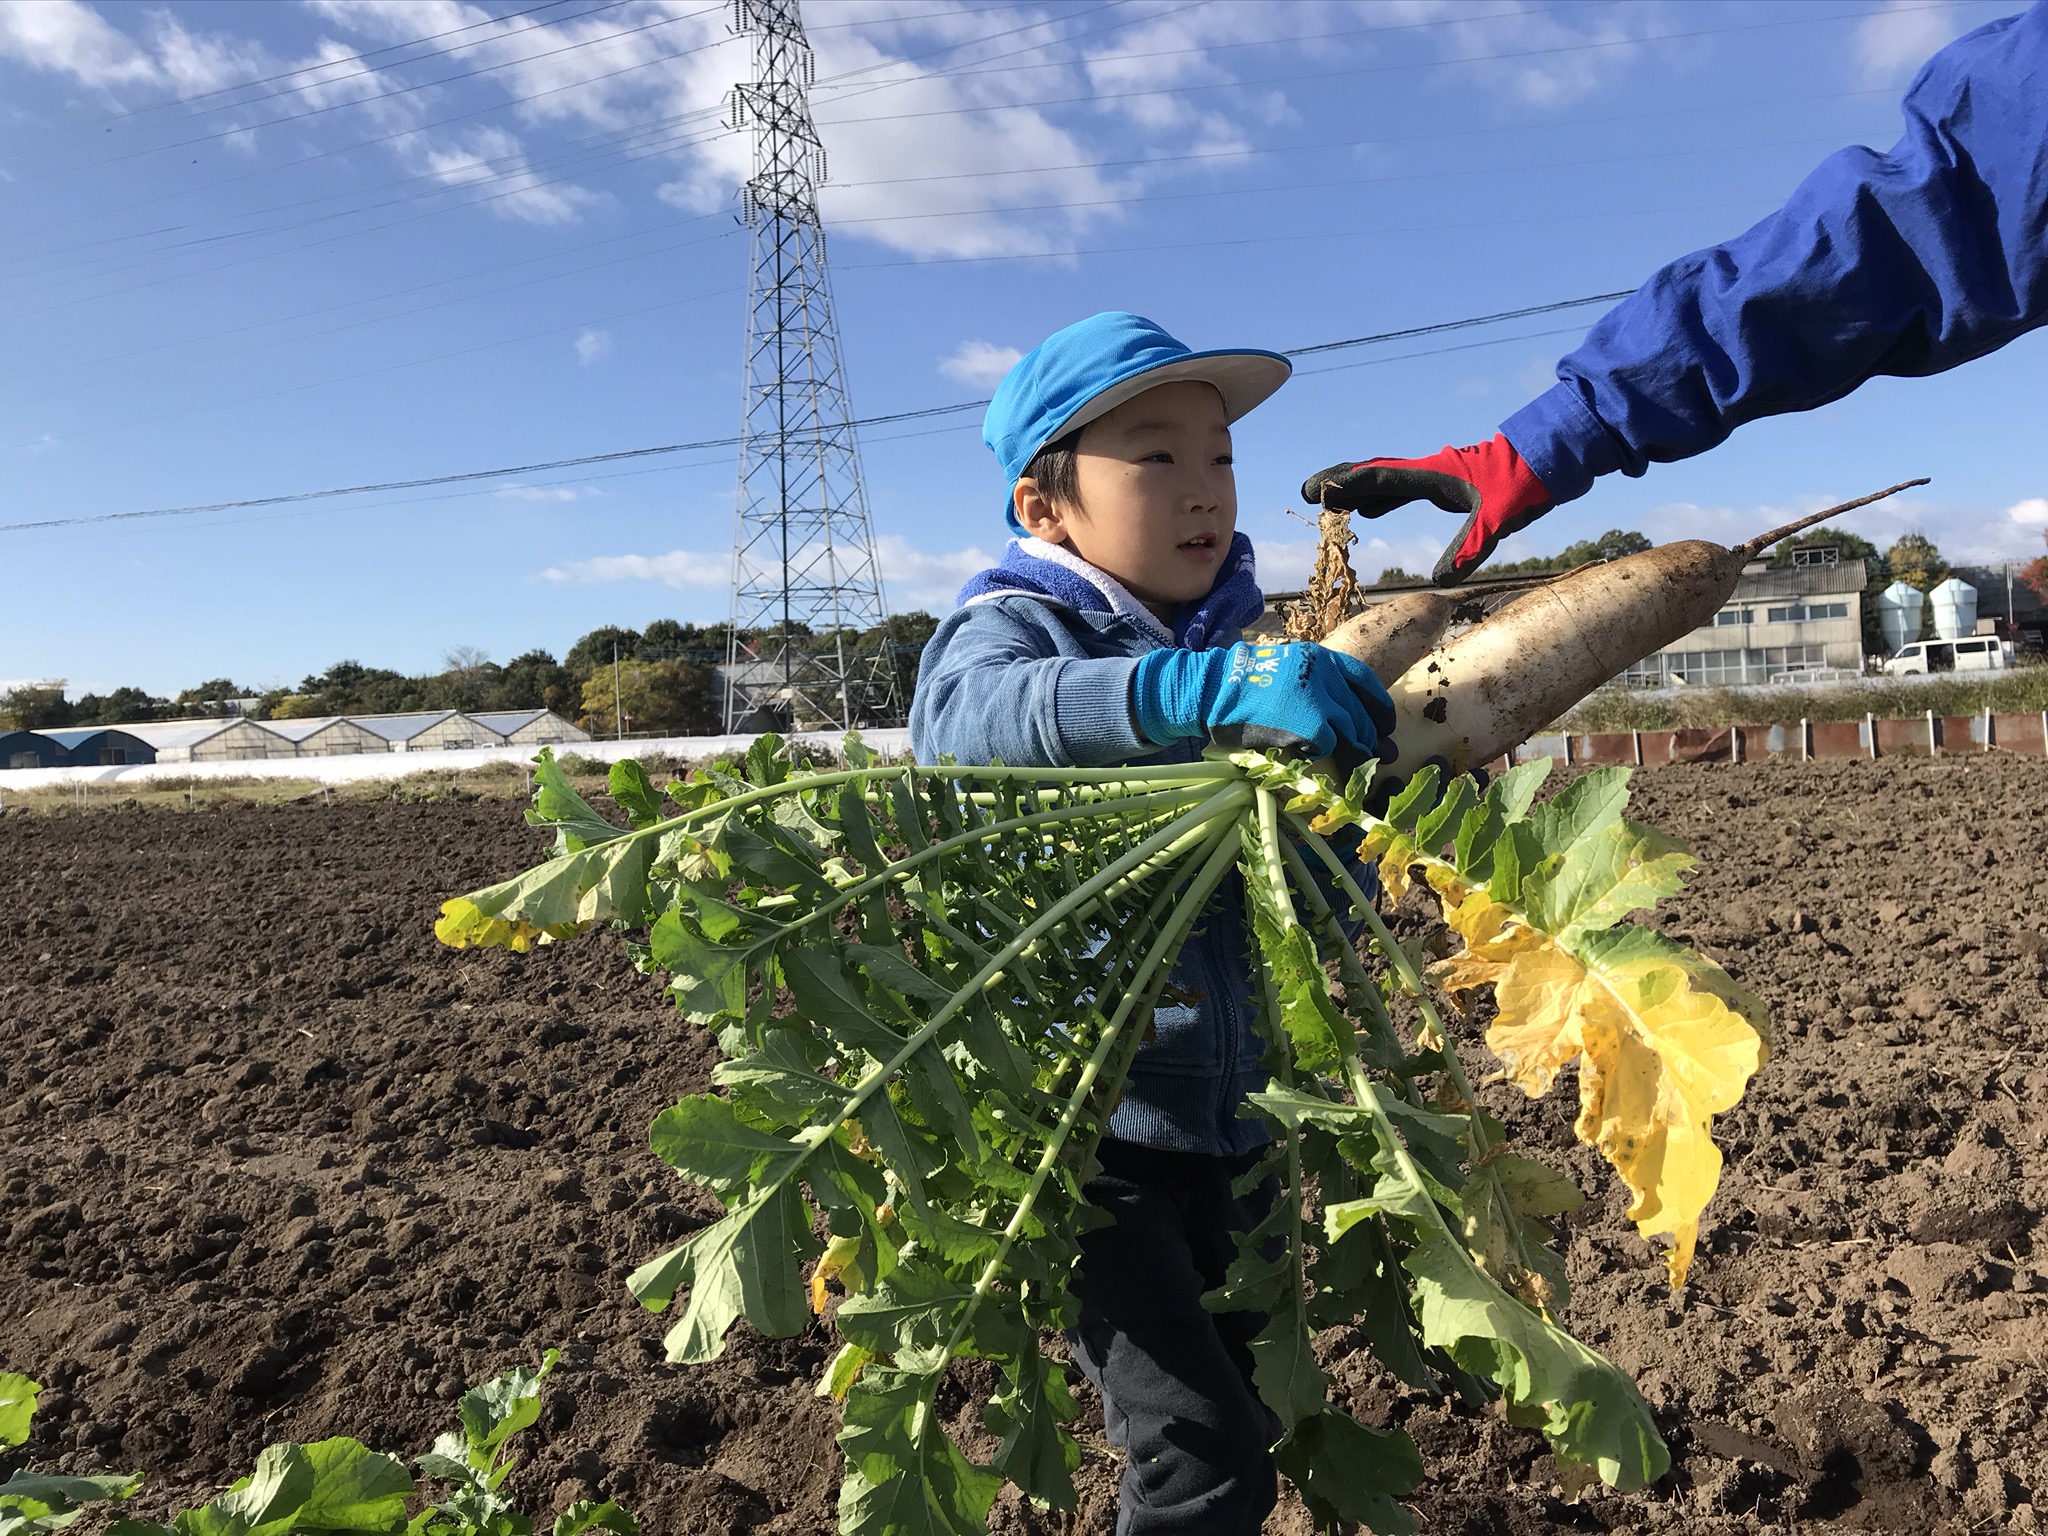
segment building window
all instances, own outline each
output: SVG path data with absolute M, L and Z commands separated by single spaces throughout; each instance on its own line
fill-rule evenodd
M 1763 681 L 1764 655 L 1763 650 L 1725 649 L 1695 652 L 1669 653 L 1665 659 L 1669 674 L 1693 686 L 1723 686 Z
M 1831 603 L 1813 603 L 1767 608 L 1767 620 L 1772 623 L 1789 622 L 1797 623 L 1818 620 L 1847 618 L 1849 606 L 1844 602 Z
M 1767 672 L 1773 676 L 1822 669 L 1826 664 L 1824 647 L 1816 644 L 1767 648 L 1764 652 Z
M 1753 609 L 1745 607 L 1725 609 L 1717 613 L 1713 621 L 1713 627 L 1725 627 L 1752 624 L 1753 620 Z

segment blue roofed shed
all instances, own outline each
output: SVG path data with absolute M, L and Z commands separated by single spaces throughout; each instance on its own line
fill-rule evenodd
M 26 731 L 0 732 L 0 770 L 64 767 L 68 761 L 64 748 L 47 735 Z
M 154 763 L 157 755 L 154 746 L 123 729 L 108 727 L 88 727 L 46 731 L 39 733 L 58 743 L 65 753 L 64 762 L 70 766 L 113 766 Z

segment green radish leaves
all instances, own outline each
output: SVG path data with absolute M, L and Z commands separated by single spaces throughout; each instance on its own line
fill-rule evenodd
M 1347 849 L 1357 828 L 1396 900 L 1415 871 L 1556 946 L 1659 935 L 1612 925 L 1675 890 L 1690 857 L 1668 839 L 1620 820 L 1625 774 L 1588 774 L 1546 805 L 1534 800 L 1548 765 L 1516 767 L 1486 789 L 1424 769 L 1374 815 L 1364 771 L 1345 790 L 1259 754 L 1166 767 L 1084 770 L 883 766 L 849 740 L 844 771 L 813 773 L 766 737 L 746 757 L 655 794 L 643 775 L 615 769 L 610 790 L 632 827 L 606 824 L 544 758 L 530 819 L 557 830 L 557 855 L 535 871 L 444 907 L 443 939 L 521 948 L 604 923 L 639 927 L 680 1011 L 718 1036 L 717 1092 L 682 1100 L 654 1122 L 653 1152 L 723 1202 L 725 1213 L 631 1275 L 632 1294 L 669 1316 L 669 1359 L 711 1359 L 737 1321 L 785 1337 L 828 1315 L 843 1344 L 818 1391 L 843 1403 L 841 1529 L 856 1536 L 979 1532 L 1005 1479 L 1053 1508 L 1074 1507 L 1073 1398 L 1039 1340 L 1075 1321 L 1071 1285 L 1081 1234 L 1100 1219 L 1081 1189 L 1182 943 L 1216 912 L 1225 881 L 1242 891 L 1271 1081 L 1250 1103 L 1274 1138 L 1253 1178 L 1277 1193 L 1209 1307 L 1261 1313 L 1254 1378 L 1280 1429 L 1274 1456 L 1323 1527 L 1404 1531 L 1423 1466 L 1404 1434 L 1358 1422 L 1332 1402 L 1317 1333 L 1348 1322 L 1410 1388 L 1504 1398 L 1509 1414 L 1624 1489 L 1656 1479 L 1668 1463 L 1648 1409 L 1625 1376 L 1563 1331 L 1564 1276 L 1547 1223 L 1583 1198 L 1562 1175 L 1505 1146 L 1500 1125 L 1480 1112 L 1413 958 L 1393 942 Z M 987 1387 L 971 1407 L 995 1452 L 974 1461 L 940 1391 L 954 1363 L 972 1358 Z M 1390 1014 L 1390 994 L 1408 994 L 1423 1020 L 1410 1040 Z M 1475 964 L 1494 963 L 1478 907 L 1465 908 Z M 1613 960 L 1643 999 L 1666 982 Z M 1366 970 L 1354 923 L 1386 972 Z

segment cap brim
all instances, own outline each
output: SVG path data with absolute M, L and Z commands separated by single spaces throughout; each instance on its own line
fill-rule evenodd
M 1210 383 L 1222 396 L 1227 422 L 1234 423 L 1271 396 L 1287 381 L 1293 369 L 1290 360 L 1278 354 L 1258 351 L 1215 351 L 1192 354 L 1117 382 L 1081 406 L 1048 437 L 1048 443 L 1099 418 L 1146 391 L 1172 382 L 1195 381 Z

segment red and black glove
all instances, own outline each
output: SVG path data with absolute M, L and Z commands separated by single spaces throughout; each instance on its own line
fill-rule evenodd
M 1379 458 L 1357 463 L 1335 465 L 1309 478 L 1302 487 L 1303 498 L 1311 504 L 1343 508 L 1372 519 L 1413 500 L 1427 500 L 1445 511 L 1468 514 L 1465 526 L 1434 567 L 1433 578 L 1440 585 L 1457 585 L 1491 557 L 1499 541 L 1531 523 L 1554 506 L 1553 497 L 1509 441 L 1498 433 L 1489 443 L 1460 448 L 1447 447 L 1420 460 Z

